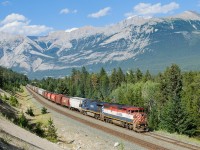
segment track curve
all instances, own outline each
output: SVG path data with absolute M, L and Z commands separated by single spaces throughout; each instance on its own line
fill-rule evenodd
M 151 143 L 135 137 L 131 136 L 127 134 L 123 133 L 117 131 L 101 125 L 91 122 L 87 120 L 83 119 L 71 114 L 67 113 L 67 112 L 57 108 L 50 104 L 45 103 L 42 99 L 45 99 L 30 89 L 26 87 L 28 91 L 32 94 L 35 99 L 43 105 L 50 109 L 55 111 L 68 117 L 82 123 L 87 125 L 93 128 L 98 129 L 102 131 L 110 134 L 123 139 L 127 141 L 131 142 L 145 148 L 152 150 L 158 149 L 161 150 L 168 150 L 167 148 Z M 169 143 L 177 145 L 184 148 L 188 148 L 193 150 L 197 150 L 196 147 L 191 147 L 191 145 L 185 145 L 186 143 L 183 144 L 179 141 L 169 141 L 173 139 L 167 140 L 162 138 L 158 136 L 156 137 L 155 135 L 147 133 L 148 134 L 143 134 L 147 136 L 152 136 L 152 137 Z

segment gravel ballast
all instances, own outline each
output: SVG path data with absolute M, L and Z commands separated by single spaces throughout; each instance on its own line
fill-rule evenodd
M 55 125 L 58 130 L 58 134 L 60 137 L 61 141 L 65 141 L 58 143 L 64 148 L 79 149 L 88 150 L 93 149 L 98 150 L 102 150 L 106 149 L 113 150 L 123 149 L 128 150 L 142 150 L 146 149 L 137 145 L 124 140 L 106 133 L 101 131 L 102 130 L 95 129 L 88 126 L 79 122 L 67 117 L 52 110 L 48 109 L 55 124 Z M 61 109 L 63 109 L 76 115 L 83 117 L 85 117 L 90 120 L 95 121 L 99 121 L 90 117 L 84 116 L 81 114 L 68 110 L 67 108 L 61 107 Z M 38 101 L 33 98 L 32 97 L 32 102 L 40 109 L 43 107 Z M 56 106 L 59 107 L 61 106 Z
M 72 148 L 85 149 L 118 149 L 121 147 L 116 147 L 113 145 L 119 145 L 119 143 L 122 143 L 122 147 L 124 147 L 124 149 L 132 149 L 130 150 L 139 149 L 145 149 L 133 143 L 128 142 L 117 137 L 107 134 L 104 132 L 100 130 L 92 128 L 81 123 L 71 119 L 63 115 L 57 113 L 51 110 L 50 111 L 51 113 L 55 123 L 57 127 L 59 127 L 58 131 L 62 138 L 66 139 L 69 147 L 71 145 Z M 145 136 L 144 134 L 136 133 L 130 130 L 125 129 L 114 125 L 105 123 L 90 117 L 84 116 L 82 114 L 72 111 L 71 111 L 66 108 L 59 106 L 54 103 L 50 102 L 43 98 L 42 98 L 44 102 L 52 105 L 69 113 L 93 122 L 100 125 L 105 126 L 122 133 L 125 133 L 131 136 L 136 137 L 145 141 L 159 145 L 164 147 L 167 149 L 177 150 L 178 149 L 186 150 L 189 148 L 184 148 L 179 146 L 174 143 L 170 143 L 150 137 L 151 136 Z M 38 103 L 33 97 L 33 101 L 38 108 L 42 107 L 40 103 Z M 59 143 L 62 144 L 64 143 Z

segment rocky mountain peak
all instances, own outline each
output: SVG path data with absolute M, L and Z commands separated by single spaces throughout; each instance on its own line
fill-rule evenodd
M 71 29 L 67 31 L 58 31 L 49 33 L 49 35 L 40 37 L 29 37 L 18 35 L 13 35 L 5 33 L 0 33 L 0 65 L 11 68 L 34 76 L 34 73 L 38 75 L 46 74 L 46 76 L 52 75 L 53 72 L 55 76 L 62 76 L 61 72 L 66 75 L 66 70 L 73 68 L 84 66 L 89 68 L 93 71 L 97 71 L 100 67 L 104 67 L 108 71 L 115 67 L 121 67 L 124 69 L 129 69 L 135 67 L 139 67 L 142 69 L 148 69 L 159 70 L 168 64 L 179 62 L 181 64 L 187 66 L 187 56 L 194 62 L 193 66 L 200 66 L 199 60 L 200 50 L 199 52 L 200 30 L 200 16 L 197 12 L 187 11 L 173 17 L 161 18 L 147 18 L 139 16 L 134 16 L 126 19 L 118 23 L 109 26 L 101 27 L 86 26 L 84 27 Z
M 174 16 L 168 17 L 170 18 L 179 19 L 194 20 L 200 20 L 200 14 L 196 13 L 198 12 L 192 11 L 184 11 L 184 12 Z

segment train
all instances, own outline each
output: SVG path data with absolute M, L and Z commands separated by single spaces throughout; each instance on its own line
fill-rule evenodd
M 36 93 L 42 96 L 46 99 L 50 101 L 59 105 L 64 106 L 69 109 L 77 111 L 84 115 L 86 115 L 102 121 L 110 123 L 138 132 L 144 132 L 148 131 L 147 119 L 147 115 L 144 111 L 144 108 L 127 105 L 123 105 L 121 104 L 104 102 L 96 100 L 92 100 L 87 98 L 76 97 L 72 97 L 65 95 L 61 94 L 53 93 L 41 88 L 28 84 L 27 87 Z

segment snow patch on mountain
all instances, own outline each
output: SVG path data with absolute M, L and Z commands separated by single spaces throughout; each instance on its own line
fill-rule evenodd
M 126 19 L 118 23 L 104 27 L 99 27 L 87 26 L 80 28 L 73 28 L 69 30 L 52 32 L 46 36 L 34 37 L 29 37 L 18 35 L 12 35 L 1 32 L 0 41 L 0 65 L 11 68 L 14 67 L 19 68 L 27 72 L 48 71 L 77 67 L 97 64 L 103 64 L 117 62 L 124 62 L 131 59 L 137 61 L 139 56 L 143 55 L 146 51 L 151 52 L 155 50 L 150 48 L 152 44 L 159 43 L 161 35 L 165 34 L 168 36 L 176 35 L 189 41 L 193 38 L 199 36 L 200 24 L 200 15 L 189 11 L 172 17 L 162 18 L 147 18 L 136 16 Z M 180 29 L 180 25 L 185 26 Z M 192 43 L 196 43 L 197 40 Z
M 42 59 L 41 58 L 37 58 L 37 59 L 33 61 L 32 68 L 34 72 L 37 70 L 42 63 Z
M 71 32 L 77 30 L 79 28 L 73 28 L 65 30 L 65 32 Z
M 52 58 L 53 60 L 53 57 L 40 53 L 32 50 L 31 49 L 30 54 L 41 56 L 48 58 Z

